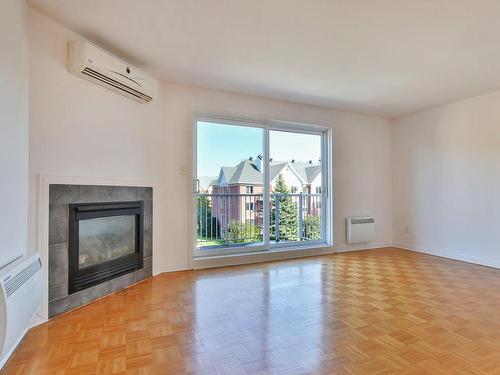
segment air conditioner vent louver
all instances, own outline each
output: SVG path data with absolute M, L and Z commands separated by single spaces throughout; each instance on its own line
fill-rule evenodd
M 144 101 L 149 102 L 152 100 L 152 97 L 141 93 L 138 91 L 124 85 L 119 82 L 96 71 L 87 67 L 82 70 L 82 73 L 87 75 L 92 78 L 111 86 L 126 93 Z
M 88 42 L 80 40 L 77 40 L 68 42 L 68 59 L 67 63 L 68 71 L 80 77 L 130 98 L 141 103 L 147 103 L 152 101 L 155 87 L 154 80 L 127 62 L 123 61 L 109 53 Z
M 41 269 L 41 263 L 40 259 L 36 259 L 35 261 L 25 268 L 19 273 L 7 280 L 4 284 L 6 294 L 7 298 L 11 297 L 15 292 L 39 270 Z

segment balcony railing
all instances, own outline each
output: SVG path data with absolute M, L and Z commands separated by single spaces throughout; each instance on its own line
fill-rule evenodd
M 242 246 L 262 242 L 264 235 L 264 194 L 197 194 L 197 237 L 198 247 L 221 246 Z M 294 242 L 320 240 L 322 235 L 321 226 L 321 213 L 322 195 L 301 193 L 297 194 L 291 194 L 271 193 L 269 207 L 269 238 L 271 242 Z

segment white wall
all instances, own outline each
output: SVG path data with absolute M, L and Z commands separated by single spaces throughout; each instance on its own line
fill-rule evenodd
M 165 244 L 166 258 L 170 265 L 188 264 L 189 258 L 188 248 L 191 244 L 189 221 L 190 174 L 180 175 L 180 169 L 191 169 L 192 145 L 191 146 L 192 128 L 191 117 L 193 113 L 204 113 L 262 119 L 269 119 L 309 123 L 333 127 L 335 142 L 334 188 L 335 200 L 334 216 L 335 240 L 338 250 L 345 250 L 349 248 L 345 243 L 345 216 L 371 214 L 378 219 L 376 243 L 382 245 L 392 244 L 391 153 L 391 129 L 389 121 L 378 117 L 368 116 L 287 102 L 188 87 L 179 85 L 163 84 L 165 140 L 166 158 L 163 183 L 167 196 L 167 211 L 175 215 L 175 220 L 170 220 L 167 229 L 168 237 L 172 239 Z
M 116 180 L 133 183 L 145 181 L 147 185 L 159 182 L 162 169 L 162 102 L 160 85 L 157 81 L 153 103 L 142 104 L 69 73 L 66 68 L 68 41 L 81 38 L 37 11 L 29 9 L 30 39 L 30 188 L 29 243 L 32 250 L 37 250 L 38 213 L 37 208 L 37 176 L 50 175 Z M 161 218 L 162 212 L 161 191 L 156 190 L 154 198 L 155 225 L 162 226 Z M 154 230 L 154 245 L 161 247 L 161 230 Z
M 394 241 L 397 245 L 448 257 L 499 267 L 500 260 L 500 91 L 402 117 L 394 121 L 392 132 L 393 143 Z
M 14 0 L 3 0 L 0 4 L 0 49 L 1 53 L 0 74 L 0 197 L 2 197 L 2 214 L 0 218 L 0 267 L 14 258 L 25 253 L 27 248 L 27 213 L 28 165 L 28 142 L 29 116 L 28 107 L 29 49 L 27 25 L 27 7 L 24 1 Z
M 345 217 L 351 215 L 374 214 L 378 221 L 377 244 L 389 245 L 392 241 L 390 122 L 382 118 L 332 110 L 323 108 L 170 84 L 160 84 L 152 104 L 139 104 L 108 90 L 68 73 L 66 69 L 66 42 L 79 37 L 35 10 L 29 10 L 31 53 L 30 60 L 31 118 L 30 141 L 30 245 L 36 249 L 38 224 L 37 201 L 37 175 L 46 175 L 154 181 L 159 187 L 155 194 L 154 264 L 156 272 L 188 267 L 191 243 L 189 214 L 192 125 L 191 114 L 197 112 L 302 122 L 333 126 L 335 141 L 335 240 L 339 250 L 345 250 Z

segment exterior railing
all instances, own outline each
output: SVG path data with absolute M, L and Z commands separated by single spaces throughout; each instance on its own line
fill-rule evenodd
M 264 229 L 264 194 L 205 194 L 199 193 L 197 197 L 197 241 L 199 247 L 218 246 L 229 246 L 246 245 L 263 241 Z M 322 195 L 301 193 L 295 194 L 271 193 L 269 207 L 269 236 L 271 242 L 292 242 L 320 240 L 322 235 L 321 226 L 321 213 Z

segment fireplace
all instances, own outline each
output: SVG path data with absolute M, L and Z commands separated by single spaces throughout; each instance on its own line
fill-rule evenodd
M 69 204 L 68 271 L 68 293 L 71 294 L 90 287 L 135 271 L 143 269 L 144 206 L 142 201 L 129 201 L 125 202 L 87 203 Z

